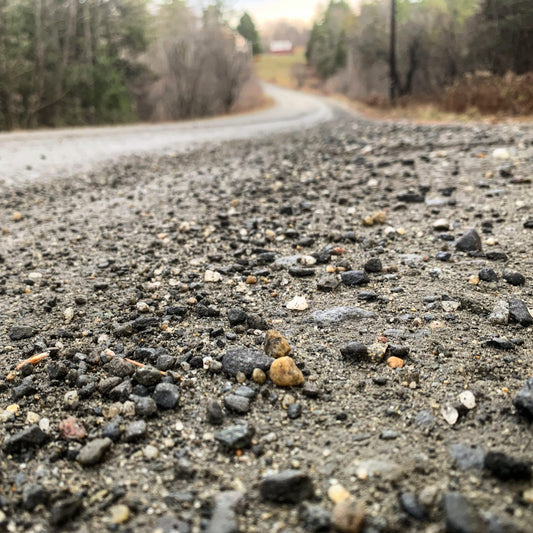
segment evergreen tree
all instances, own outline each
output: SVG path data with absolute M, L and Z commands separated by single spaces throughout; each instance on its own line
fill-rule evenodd
M 259 34 L 257 30 L 254 22 L 251 16 L 246 12 L 245 12 L 240 19 L 237 29 L 239 34 L 250 42 L 252 46 L 252 52 L 254 56 L 261 53 L 261 46 Z

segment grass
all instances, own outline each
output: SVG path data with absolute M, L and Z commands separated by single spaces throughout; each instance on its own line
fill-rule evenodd
M 276 84 L 284 87 L 293 88 L 297 88 L 297 83 L 292 74 L 292 69 L 295 64 L 301 64 L 306 62 L 304 48 L 297 48 L 293 54 L 285 55 L 263 54 L 256 59 L 255 64 L 256 72 L 259 78 L 263 81 Z

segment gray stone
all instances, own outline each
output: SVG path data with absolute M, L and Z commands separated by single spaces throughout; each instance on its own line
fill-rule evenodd
M 154 416 L 157 412 L 157 405 L 154 399 L 150 397 L 144 397 L 133 395 L 129 397 L 135 404 L 135 415 L 142 417 L 150 417 Z
M 178 386 L 174 384 L 165 382 L 163 383 L 159 383 L 156 387 L 153 394 L 153 398 L 156 403 L 160 408 L 165 409 L 171 409 L 175 407 L 178 403 L 180 397 L 179 390 Z
M 244 494 L 237 491 L 227 491 L 216 494 L 214 498 L 214 508 L 211 519 L 207 528 L 206 533 L 239 533 L 239 529 L 236 517 L 236 512 L 238 508 L 242 503 L 244 499 Z
M 207 404 L 206 412 L 206 416 L 208 423 L 215 425 L 221 425 L 224 420 L 224 413 L 219 403 L 215 399 L 210 399 Z
M 444 497 L 444 508 L 446 523 L 446 533 L 488 533 L 488 528 L 478 513 L 468 501 L 461 495 L 455 492 L 449 492 Z
M 146 435 L 147 429 L 147 423 L 143 420 L 139 420 L 131 422 L 126 428 L 124 435 L 124 440 L 127 442 L 133 442 L 138 440 L 142 438 Z
M 10 339 L 14 341 L 26 339 L 34 336 L 37 332 L 35 329 L 29 326 L 14 326 L 9 330 L 8 334 Z
M 370 279 L 365 271 L 361 270 L 356 271 L 349 271 L 341 273 L 341 280 L 344 285 L 351 286 L 357 286 L 369 283 Z
M 471 229 L 457 240 L 455 246 L 459 250 L 465 252 L 478 252 L 482 251 L 482 244 L 481 239 L 479 235 L 475 229 Z
M 407 514 L 419 521 L 425 521 L 427 518 L 427 514 L 425 509 L 418 501 L 416 497 L 413 493 L 407 492 L 403 492 L 400 496 L 399 500 L 402 508 Z
M 162 377 L 161 372 L 157 369 L 150 366 L 146 366 L 138 368 L 135 372 L 134 378 L 136 382 L 147 387 L 155 386 L 160 382 Z
M 107 370 L 112 376 L 116 376 L 122 378 L 132 375 L 135 371 L 135 366 L 132 364 L 117 356 L 113 356 L 107 365 Z
M 128 380 L 124 380 L 110 391 L 109 394 L 110 399 L 115 402 L 123 402 L 127 400 L 132 392 L 132 383 Z
M 250 399 L 246 397 L 237 395 L 232 393 L 224 398 L 224 405 L 228 411 L 239 414 L 243 414 L 247 413 L 250 409 Z
M 242 423 L 240 424 L 234 425 L 223 429 L 215 434 L 215 439 L 224 446 L 232 450 L 240 449 L 249 447 L 252 442 L 252 438 L 255 432 L 255 428 L 251 425 L 247 423 Z
M 329 309 L 316 311 L 312 313 L 312 317 L 315 322 L 316 323 L 321 326 L 325 326 L 335 324 L 346 321 L 375 318 L 375 313 L 364 309 L 350 306 L 344 307 L 334 307 Z
M 521 414 L 533 420 L 533 377 L 527 380 L 521 390 L 517 394 L 513 400 L 513 404 Z
M 507 302 L 503 301 L 499 301 L 495 306 L 492 311 L 488 319 L 489 323 L 496 325 L 506 325 L 509 320 L 509 306 Z
M 351 342 L 341 348 L 340 349 L 341 355 L 346 359 L 351 361 L 355 361 L 368 360 L 369 355 L 367 347 L 363 344 L 358 342 Z
M 260 493 L 263 500 L 281 503 L 298 503 L 304 500 L 312 497 L 314 493 L 312 481 L 308 475 L 298 470 L 288 470 L 275 474 L 266 476 L 261 480 L 260 487 Z
M 515 322 L 520 324 L 525 327 L 527 327 L 533 324 L 533 318 L 530 313 L 527 306 L 522 300 L 518 299 L 511 299 L 509 302 L 509 318 L 511 322 Z
M 238 348 L 227 351 L 224 355 L 222 361 L 222 368 L 225 373 L 235 376 L 239 372 L 243 372 L 247 377 L 251 377 L 254 368 L 259 368 L 264 371 L 268 371 L 274 359 L 268 356 L 261 351 L 256 349 L 242 348 Z
M 332 521 L 331 513 L 327 510 L 320 506 L 306 502 L 303 502 L 299 510 L 299 517 L 303 524 L 305 530 L 314 533 L 328 533 L 331 531 Z
M 91 466 L 101 462 L 106 453 L 112 445 L 111 439 L 107 438 L 97 438 L 86 444 L 78 453 L 77 460 L 82 466 Z
M 6 439 L 3 445 L 3 448 L 6 453 L 11 453 L 20 451 L 21 449 L 38 447 L 46 442 L 47 438 L 46 434 L 40 429 L 38 425 L 34 425 L 27 427 L 14 435 Z
M 450 455 L 454 460 L 456 465 L 460 470 L 464 471 L 472 469 L 478 470 L 482 470 L 483 468 L 485 458 L 485 454 L 483 450 L 480 446 L 460 443 L 450 444 L 448 450 Z

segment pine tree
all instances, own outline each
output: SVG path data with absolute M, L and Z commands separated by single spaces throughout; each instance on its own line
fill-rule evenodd
M 253 55 L 261 54 L 261 46 L 259 34 L 257 30 L 254 22 L 250 15 L 246 11 L 242 16 L 237 27 L 237 30 L 240 35 L 245 38 L 251 43 L 252 47 L 252 51 Z

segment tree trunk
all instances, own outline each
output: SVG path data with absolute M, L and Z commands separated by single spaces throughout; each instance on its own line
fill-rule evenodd
M 84 40 L 84 48 L 83 50 L 84 60 L 87 66 L 87 72 L 88 80 L 87 82 L 89 95 L 88 110 L 88 116 L 89 122 L 94 123 L 95 119 L 94 76 L 93 47 L 91 23 L 91 17 L 90 4 L 87 0 L 83 5 L 83 18 Z
M 63 45 L 61 61 L 59 67 L 55 88 L 55 101 L 58 102 L 62 97 L 65 75 L 69 62 L 69 60 L 72 54 L 71 48 L 74 35 L 75 35 L 78 0 L 69 0 L 68 5 L 68 17 L 65 36 Z
M 390 100 L 391 104 L 395 106 L 398 90 L 398 78 L 396 62 L 396 0 L 391 0 L 391 9 L 390 32 L 389 64 Z

